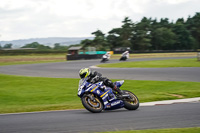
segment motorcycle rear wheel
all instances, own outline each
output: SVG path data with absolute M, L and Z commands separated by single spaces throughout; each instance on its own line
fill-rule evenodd
M 99 113 L 103 110 L 103 106 L 102 102 L 97 98 L 99 97 L 96 97 L 92 94 L 85 94 L 81 99 L 83 106 L 89 111 L 93 113 Z M 95 98 L 93 99 L 90 98 Z
M 126 61 L 127 58 L 126 57 L 122 57 L 118 60 L 121 61 Z
M 123 92 L 130 95 L 130 98 L 127 98 L 123 100 L 124 102 L 124 108 L 128 109 L 129 110 L 136 110 L 139 106 L 139 100 L 135 94 L 129 91 L 125 90 L 123 90 Z

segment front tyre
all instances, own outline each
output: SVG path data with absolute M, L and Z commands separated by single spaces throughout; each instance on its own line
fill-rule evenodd
M 129 94 L 131 96 L 128 98 L 123 99 L 124 103 L 124 108 L 128 109 L 129 110 L 136 110 L 139 106 L 139 100 L 135 94 L 129 91 L 125 90 L 122 91 L 126 94 Z
M 92 94 L 85 94 L 81 99 L 83 106 L 89 111 L 93 113 L 98 113 L 102 111 L 103 110 L 103 106 L 102 102 L 97 98 L 99 97 L 96 97 Z

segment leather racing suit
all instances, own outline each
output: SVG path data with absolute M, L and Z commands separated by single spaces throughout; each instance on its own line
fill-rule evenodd
M 104 85 L 105 85 L 112 88 L 114 91 L 120 93 L 118 94 L 122 94 L 121 90 L 109 79 L 106 77 L 102 77 L 102 74 L 96 71 L 92 71 L 91 71 L 89 76 L 88 74 L 88 78 L 87 81 L 94 84 L 95 83 L 100 82 L 98 81 L 103 81 Z

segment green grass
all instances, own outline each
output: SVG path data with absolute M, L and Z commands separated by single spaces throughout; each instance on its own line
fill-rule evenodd
M 55 62 L 61 62 L 66 61 L 66 54 L 38 54 L 20 55 L 12 55 L 8 56 L 4 55 L 0 55 L 0 66 L 5 65 L 9 65 L 26 64 L 42 63 Z M 195 56 L 198 54 L 195 52 L 183 52 L 178 53 L 157 53 L 135 54 L 130 54 L 130 58 L 143 58 L 160 57 L 173 57 L 192 56 L 190 57 Z M 119 59 L 121 56 L 121 54 L 113 54 L 112 56 L 111 54 L 111 59 Z
M 23 55 L 7 56 L 0 56 L 0 66 L 6 65 L 10 65 L 27 64 L 44 63 L 57 62 L 62 62 L 66 61 L 66 55 L 64 54 L 36 54 L 38 55 L 32 54 L 34 55 Z
M 141 68 L 157 68 L 174 67 L 200 67 L 200 61 L 196 61 L 198 60 L 195 58 L 191 58 L 189 59 L 174 59 L 164 60 L 148 61 L 141 61 L 129 62 L 125 62 L 109 64 L 102 64 L 97 66 L 102 67 L 110 67 L 127 68 L 134 68 L 132 67 Z
M 39 111 L 53 110 L 74 109 L 78 109 L 83 108 L 80 99 L 77 95 L 77 91 L 78 83 L 79 79 L 59 78 L 52 78 L 32 77 L 18 76 L 4 75 L 0 74 L 0 113 L 26 112 Z M 121 89 L 125 90 L 129 90 L 135 93 L 139 98 L 140 102 L 148 102 L 153 101 L 174 99 L 178 99 L 178 97 L 172 94 L 180 95 L 184 98 L 199 97 L 200 95 L 200 82 L 186 82 L 164 81 L 143 81 L 129 80 L 125 80 L 125 82 Z
M 12 62 L 2 62 L 4 63 L 0 62 L 0 66 L 11 65 L 16 65 L 27 64 L 31 64 L 44 63 L 49 63 L 62 62 L 66 62 L 62 60 L 51 60 L 47 61 L 43 60 L 45 61 L 26 61 Z
M 100 132 L 97 133 L 200 133 L 200 127 L 193 127 L 191 128 L 182 128 L 166 129 L 154 129 L 142 130 L 138 130 L 122 131 L 116 131 Z
M 197 52 L 176 52 L 172 53 L 133 53 L 129 55 L 131 59 L 132 58 L 148 58 L 163 57 L 190 57 L 188 56 L 192 57 L 197 56 Z M 111 59 L 119 59 L 121 56 L 121 54 L 113 54 L 112 56 L 111 54 Z
M 37 111 L 48 110 L 67 109 L 71 109 L 80 108 L 81 106 L 77 96 L 76 97 L 76 92 L 78 81 L 77 79 L 72 79 L 50 78 L 30 77 L 14 76 L 4 75 L 0 75 L 0 109 L 0 113 L 11 112 L 24 112 Z

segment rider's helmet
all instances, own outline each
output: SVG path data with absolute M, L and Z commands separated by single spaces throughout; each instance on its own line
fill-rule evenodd
M 81 79 L 84 78 L 88 77 L 90 74 L 90 69 L 88 68 L 83 68 L 79 71 L 79 75 Z

